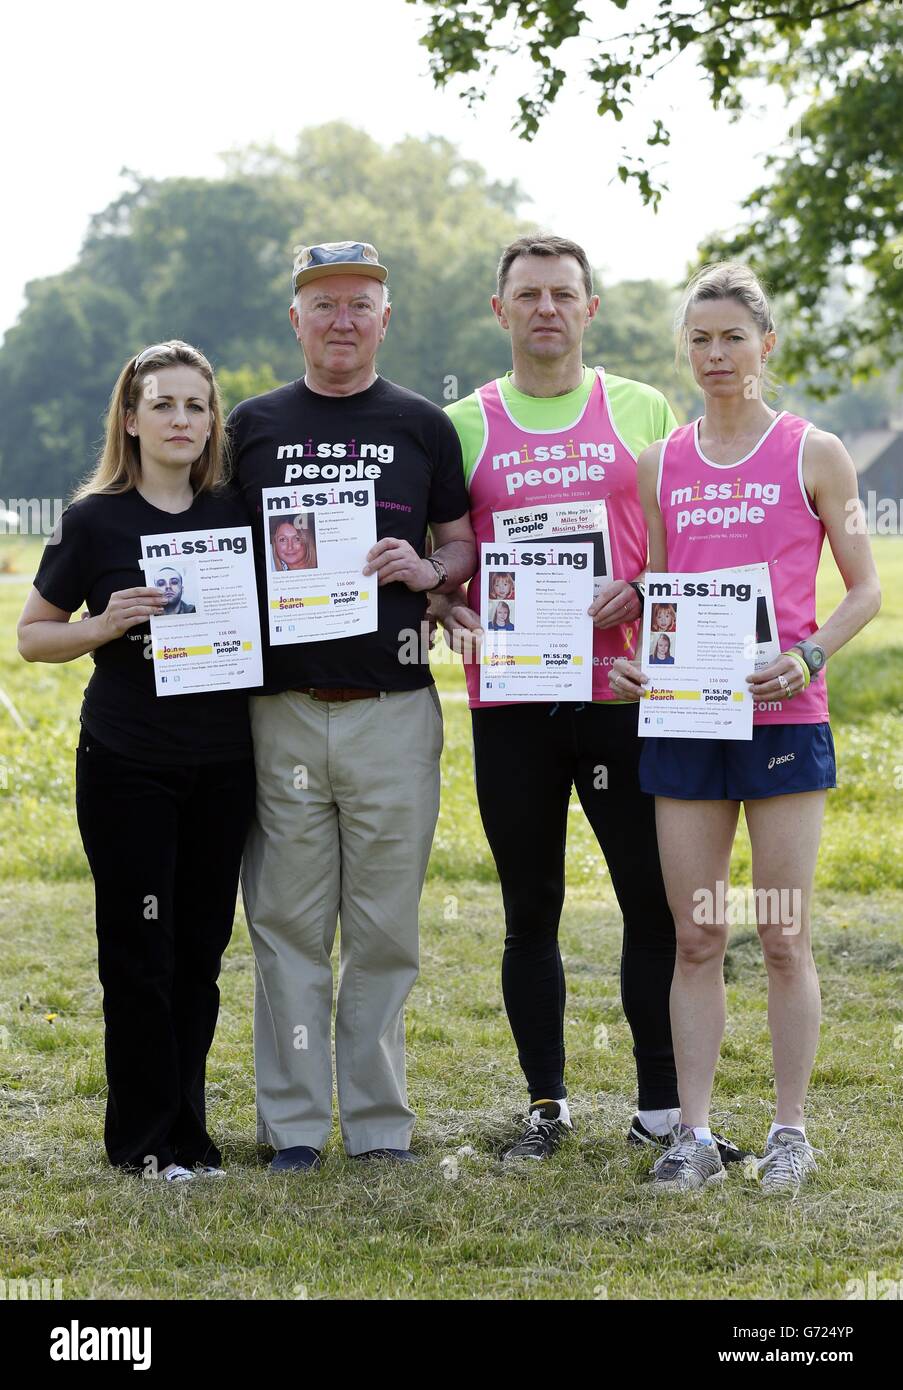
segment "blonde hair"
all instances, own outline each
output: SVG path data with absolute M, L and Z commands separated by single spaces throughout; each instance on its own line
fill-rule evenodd
M 120 373 L 111 395 L 107 413 L 104 445 L 98 462 L 92 474 L 77 487 L 72 502 L 96 493 L 119 494 L 135 489 L 141 477 L 139 440 L 128 433 L 126 426 L 127 412 L 136 410 L 146 379 L 162 369 L 177 365 L 186 365 L 200 372 L 209 385 L 210 436 L 199 458 L 190 466 L 189 481 L 195 495 L 215 489 L 224 481 L 226 466 L 226 439 L 221 396 L 211 364 L 198 349 L 180 340 L 171 340 L 145 349 L 127 362 Z
M 749 266 L 740 262 L 720 261 L 703 266 L 691 278 L 684 289 L 675 317 L 675 332 L 676 336 L 675 365 L 679 365 L 681 351 L 688 348 L 688 336 L 687 321 L 690 310 L 696 303 L 727 299 L 732 299 L 747 309 L 762 336 L 776 330 L 770 301 L 764 285 Z M 764 390 L 776 390 L 776 384 L 766 365 L 762 373 Z

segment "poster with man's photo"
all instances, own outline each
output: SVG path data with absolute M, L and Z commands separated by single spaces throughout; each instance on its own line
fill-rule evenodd
M 277 645 L 334 639 L 376 631 L 378 618 L 378 575 L 363 575 L 367 552 L 376 544 L 375 494 L 372 480 L 347 484 L 317 484 L 307 487 L 294 485 L 262 489 L 262 519 L 266 577 L 266 598 L 270 644 Z
M 198 532 L 173 532 L 141 537 L 141 563 L 147 585 L 156 589 L 166 600 L 162 611 L 150 620 L 151 646 L 157 696 L 165 696 L 260 686 L 263 682 L 261 637 L 250 527 L 237 527 Z

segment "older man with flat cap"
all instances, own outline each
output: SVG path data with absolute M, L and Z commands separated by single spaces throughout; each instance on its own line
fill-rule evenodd
M 251 702 L 257 778 L 257 817 L 246 848 L 242 882 L 257 970 L 254 1029 L 259 1139 L 277 1150 L 271 1166 L 279 1171 L 316 1168 L 332 1124 L 332 947 L 341 920 L 340 966 L 336 1008 L 335 1047 L 339 1114 L 345 1150 L 354 1157 L 409 1160 L 414 1117 L 406 1096 L 403 1006 L 418 973 L 418 904 L 438 812 L 442 714 L 427 662 L 411 663 L 411 633 L 421 631 L 429 591 L 451 591 L 475 572 L 476 557 L 457 432 L 437 405 L 377 375 L 375 360 L 390 320 L 386 269 L 369 243 L 343 242 L 298 248 L 294 266 L 290 321 L 304 355 L 305 375 L 291 384 L 241 403 L 230 416 L 235 478 L 249 508 L 261 583 L 267 559 L 260 490 L 297 480 L 313 484 L 347 477 L 338 466 L 366 458 L 365 478 L 374 480 L 377 540 L 363 572 L 378 575 L 378 629 L 367 634 L 267 648 L 264 685 Z M 426 559 L 428 532 L 435 548 Z

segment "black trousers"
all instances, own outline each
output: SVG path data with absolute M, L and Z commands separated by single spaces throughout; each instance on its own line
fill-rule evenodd
M 104 1143 L 111 1163 L 130 1169 L 220 1163 L 221 1154 L 207 1132 L 205 1120 L 205 1068 L 219 1009 L 218 973 L 232 930 L 241 854 L 254 806 L 253 760 L 171 768 L 134 761 L 108 750 L 83 729 L 77 753 L 76 802 L 79 828 L 95 882 L 99 970 L 103 993 L 108 1090 Z
M 669 998 L 675 960 L 675 930 L 664 887 L 658 853 L 653 798 L 639 790 L 637 705 L 532 703 L 472 711 L 476 782 L 481 817 L 500 878 L 507 927 L 502 968 L 502 994 L 532 1100 L 564 1098 L 564 1017 L 566 988 L 557 935 L 565 890 L 565 849 L 569 798 L 573 786 L 603 852 L 624 922 L 621 968 L 621 1001 L 633 1036 L 641 1109 L 668 1108 L 679 1105 L 671 1036 Z

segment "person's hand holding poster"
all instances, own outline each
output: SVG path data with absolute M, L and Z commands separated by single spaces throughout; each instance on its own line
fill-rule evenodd
M 219 528 L 209 532 L 182 532 L 141 537 L 141 564 L 149 586 L 157 589 L 167 600 L 161 614 L 150 620 L 156 694 L 162 696 L 259 686 L 263 682 L 260 629 L 250 527 Z
M 333 639 L 377 630 L 377 581 L 362 574 L 367 554 L 376 541 L 374 482 L 364 481 L 349 485 L 292 486 L 262 489 L 267 605 L 270 643 L 276 645 Z
M 587 701 L 592 699 L 592 624 L 586 612 L 593 599 L 593 544 L 548 544 L 482 545 L 481 606 L 485 627 L 481 661 L 480 697 L 484 700 Z
M 648 574 L 641 643 L 643 671 L 649 678 L 640 706 L 638 731 L 641 736 L 740 739 L 752 739 L 752 699 L 746 682 L 756 663 L 758 647 L 767 647 L 766 637 L 758 638 L 757 613 L 761 602 L 767 615 L 770 595 L 766 565 L 696 574 Z

